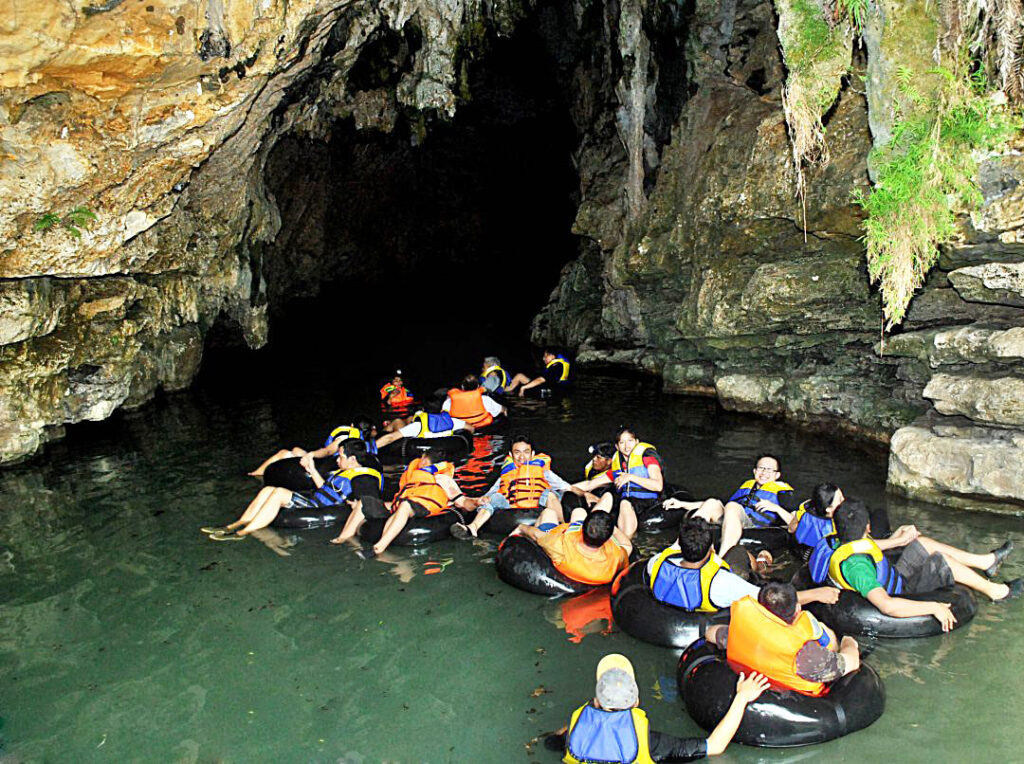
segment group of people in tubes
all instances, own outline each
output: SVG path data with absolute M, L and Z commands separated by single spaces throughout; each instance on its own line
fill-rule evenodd
M 685 649 L 679 665 L 679 684 L 689 713 L 711 733 L 703 738 L 682 738 L 648 729 L 632 665 L 624 655 L 607 655 L 597 667 L 594 697 L 573 712 L 567 727 L 544 741 L 571 762 L 636 762 L 691 759 L 722 752 L 731 741 L 770 746 L 817 742 L 865 727 L 881 714 L 884 697 L 877 674 L 861 660 L 856 635 L 918 636 L 948 632 L 972 618 L 976 607 L 975 593 L 1000 603 L 1024 594 L 1024 580 L 996 581 L 997 570 L 1014 548 L 1010 540 L 990 552 L 972 553 L 922 534 L 913 524 L 891 529 L 886 511 L 870 509 L 829 482 L 816 485 L 804 501 L 784 478 L 776 455 L 761 454 L 748 477 L 728 499 L 700 498 L 666 484 L 665 465 L 656 447 L 625 426 L 610 441 L 591 446 L 582 479 L 572 484 L 554 471 L 551 459 L 525 434 L 512 434 L 494 482 L 481 497 L 463 495 L 448 453 L 430 445 L 461 431 L 483 431 L 508 418 L 504 401 L 516 395 L 565 390 L 571 382 L 570 360 L 552 348 L 545 350 L 541 373 L 508 375 L 494 356 L 442 397 L 436 394 L 409 416 L 388 420 L 380 431 L 365 417 L 333 430 L 319 449 L 281 449 L 249 474 L 260 477 L 275 463 L 291 459 L 309 477 L 308 491 L 266 484 L 238 519 L 228 525 L 202 528 L 215 541 L 241 540 L 289 512 L 318 507 L 348 507 L 349 513 L 333 543 L 353 542 L 367 521 L 384 521 L 378 540 L 358 551 L 366 559 L 382 554 L 411 523 L 440 518 L 450 536 L 467 541 L 496 528 L 505 537 L 498 550 L 513 546 L 532 549 L 532 563 L 583 589 L 612 584 L 613 611 L 619 623 L 618 600 L 649 603 L 622 613 L 640 621 L 663 619 L 694 625 L 683 643 L 649 640 Z M 401 475 L 396 492 L 386 497 L 379 453 L 404 438 L 422 445 Z M 632 542 L 640 527 L 672 529 L 676 540 L 651 558 L 638 561 Z M 380 390 L 385 408 L 412 411 L 416 403 L 399 373 Z M 800 566 L 788 580 L 775 580 L 780 556 Z M 648 623 L 620 624 L 629 633 L 642 636 Z M 316 463 L 330 457 L 337 468 L 323 474 Z M 818 730 L 826 716 L 834 728 Z M 814 709 L 831 702 L 829 714 Z

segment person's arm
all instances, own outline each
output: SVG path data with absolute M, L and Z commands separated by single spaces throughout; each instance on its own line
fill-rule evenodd
M 489 506 L 491 497 L 492 497 L 500 493 L 501 480 L 500 475 L 481 498 L 480 497 L 478 506 Z
M 888 538 L 875 540 L 880 550 L 884 551 L 908 545 L 913 541 L 917 539 L 920 534 L 915 525 L 906 525 L 898 527 Z
M 522 535 L 535 541 L 546 535 L 546 532 L 541 530 L 534 526 L 519 524 L 512 535 Z
M 546 377 L 542 375 L 524 384 L 519 388 L 518 395 L 522 397 L 525 391 L 539 386 L 546 382 Z
M 481 399 L 485 409 L 494 419 L 506 413 L 506 408 L 488 395 L 483 395 Z
M 838 588 L 830 586 L 824 586 L 803 590 L 797 591 L 797 599 L 801 606 L 817 602 L 828 604 L 835 604 L 838 600 L 840 592 Z
M 544 470 L 544 477 L 552 489 L 561 493 L 571 488 L 570 484 L 551 470 Z
M 631 553 L 633 548 L 631 540 L 617 525 L 613 530 L 613 539 L 617 545 L 625 550 L 627 554 Z
M 444 401 L 442 405 L 442 411 L 446 412 L 450 412 L 451 406 L 451 398 L 447 397 Z
M 758 698 L 769 686 L 769 682 L 763 675 L 752 671 L 748 677 L 741 673 L 736 685 L 736 695 L 725 715 L 707 738 L 707 755 L 711 756 L 720 754 L 725 751 L 735 734 L 741 722 L 745 710 L 748 704 Z
M 579 495 L 583 495 L 592 491 L 596 488 L 613 482 L 606 472 L 600 474 L 596 477 L 589 480 L 580 481 L 571 485 L 569 490 Z
M 616 487 L 621 488 L 628 483 L 633 483 L 641 487 L 651 491 L 660 492 L 664 486 L 663 476 L 660 466 L 656 464 L 650 464 L 648 467 L 649 477 L 643 477 L 623 471 L 614 480 Z
M 378 450 L 405 437 L 415 437 L 420 434 L 421 426 L 419 422 L 413 421 L 390 433 L 386 434 L 377 440 L 376 443 Z
M 880 612 L 891 617 L 901 618 L 925 615 L 935 617 L 941 625 L 944 632 L 950 631 L 956 623 L 956 618 L 953 614 L 949 604 L 930 601 L 920 601 L 891 596 L 880 586 L 872 590 L 866 597 Z

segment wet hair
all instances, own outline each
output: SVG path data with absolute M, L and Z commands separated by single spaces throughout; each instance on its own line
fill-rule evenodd
M 833 519 L 840 542 L 846 543 L 863 538 L 870 520 L 870 514 L 865 504 L 860 500 L 848 498 L 835 511 Z
M 421 454 L 421 457 L 425 457 L 429 463 L 429 464 L 434 465 L 438 464 L 446 460 L 447 456 L 446 452 L 442 448 L 432 447 Z
M 597 548 L 601 546 L 611 538 L 616 524 L 610 513 L 601 511 L 590 512 L 590 514 L 583 523 L 582 532 L 584 542 L 589 546 Z
M 713 538 L 711 526 L 707 521 L 701 518 L 686 518 L 679 523 L 678 539 L 683 559 L 691 563 L 699 562 L 704 559 L 712 545 Z
M 589 446 L 588 451 L 592 456 L 608 459 L 613 458 L 615 453 L 615 447 L 612 443 L 602 442 Z
M 831 505 L 836 493 L 839 489 L 836 485 L 829 483 L 819 483 L 813 488 L 810 500 L 808 506 L 812 514 L 821 517 L 825 517 L 827 508 Z
M 484 358 L 484 365 L 488 367 L 493 366 L 501 366 L 500 359 L 494 356 L 488 356 Z
M 781 461 L 775 454 L 771 453 L 764 452 L 759 455 L 756 460 L 755 465 L 763 459 L 768 458 L 773 459 L 777 464 L 776 471 L 781 473 L 782 469 Z
M 511 437 L 509 445 L 509 451 L 511 452 L 512 448 L 518 443 L 524 443 L 530 446 L 531 450 L 536 450 L 534 443 L 530 435 L 524 434 L 518 434 Z
M 380 462 L 377 456 L 366 451 L 353 454 L 359 466 L 366 468 L 371 468 L 380 471 L 381 467 Z
M 432 396 L 424 402 L 424 410 L 429 414 L 438 414 L 442 412 L 443 400 L 435 396 Z
M 460 387 L 464 391 L 472 391 L 478 389 L 480 386 L 480 382 L 477 376 L 473 374 L 468 374 L 462 379 Z
M 796 613 L 797 597 L 797 592 L 794 586 L 788 583 L 770 581 L 760 588 L 757 599 L 760 604 L 776 616 L 788 623 L 792 623 Z
M 339 452 L 348 457 L 356 456 L 367 453 L 367 446 L 366 442 L 359 438 L 347 438 L 340 443 L 339 448 Z

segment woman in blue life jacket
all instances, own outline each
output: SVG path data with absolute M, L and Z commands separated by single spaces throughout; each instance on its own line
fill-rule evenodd
M 821 539 L 835 532 L 832 519 L 836 510 L 846 499 L 842 490 L 836 485 L 829 483 L 818 483 L 812 491 L 811 498 L 801 503 L 798 509 L 791 518 L 788 524 L 788 531 L 793 534 L 797 542 L 812 550 Z M 886 538 L 892 534 L 888 514 L 886 508 L 869 509 L 873 538 Z
M 311 460 L 336 455 L 341 442 L 349 438 L 361 438 L 367 443 L 367 450 L 371 453 L 376 453 L 376 446 L 374 440 L 377 435 L 377 427 L 366 415 L 359 415 L 349 423 L 335 428 L 329 433 L 324 443 L 320 448 L 313 450 L 307 450 L 300 447 L 279 450 L 247 475 L 255 477 L 262 477 L 267 467 L 273 463 L 288 458 L 309 456 Z
M 641 441 L 629 427 L 622 427 L 616 434 L 614 442 L 616 449 L 609 469 L 596 477 L 574 484 L 573 488 L 586 493 L 607 485 L 613 486 L 615 497 L 609 493 L 602 496 L 596 508 L 609 511 L 616 496 L 623 506 L 629 506 L 640 519 L 650 508 L 659 502 L 664 483 L 661 458 L 653 445 Z
M 680 738 L 650 729 L 645 712 L 639 708 L 639 693 L 632 664 L 624 655 L 608 654 L 598 664 L 594 699 L 573 712 L 568 725 L 545 739 L 545 748 L 564 751 L 563 761 L 572 764 L 583 762 L 637 762 L 637 764 L 673 760 L 692 760 L 724 752 L 738 729 L 747 705 L 759 697 L 769 686 L 768 680 L 760 674 L 752 673 L 746 677 L 741 674 L 736 684 L 735 697 L 725 715 L 707 738 Z

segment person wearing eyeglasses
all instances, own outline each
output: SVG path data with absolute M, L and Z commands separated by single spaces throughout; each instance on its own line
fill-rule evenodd
M 665 509 L 682 508 L 693 510 L 693 516 L 702 518 L 711 523 L 722 523 L 721 540 L 718 555 L 723 558 L 739 541 L 744 529 L 767 527 L 774 525 L 788 525 L 799 506 L 799 501 L 792 486 L 781 480 L 781 465 L 777 456 L 770 454 L 761 454 L 753 470 L 753 478 L 744 482 L 725 503 L 714 497 L 699 501 L 684 501 L 676 499 L 668 499 L 662 504 Z

